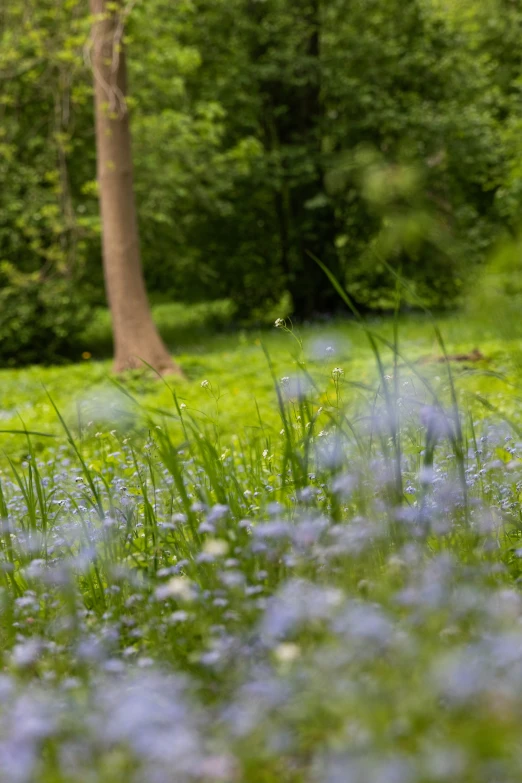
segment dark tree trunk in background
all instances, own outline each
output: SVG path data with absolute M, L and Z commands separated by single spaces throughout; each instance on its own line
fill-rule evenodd
M 115 349 L 114 368 L 116 372 L 143 366 L 143 359 L 161 373 L 182 372 L 172 360 L 153 322 L 145 286 L 141 261 L 134 191 L 130 125 L 126 102 L 127 91 L 125 54 L 122 46 L 123 20 L 120 14 L 114 12 L 115 3 L 107 0 L 89 0 L 93 18 L 91 58 L 94 79 L 95 99 L 97 162 L 102 228 L 104 274 L 107 294 L 112 317 Z
M 306 317 L 337 308 L 337 298 L 325 276 L 311 256 L 315 256 L 338 274 L 338 258 L 335 246 L 336 224 L 334 212 L 324 192 L 322 160 L 322 138 L 324 130 L 324 113 L 321 95 L 321 0 L 294 0 L 291 9 L 297 23 L 305 23 L 294 67 L 280 68 L 278 76 L 264 77 L 263 60 L 269 46 L 285 45 L 285 41 L 257 41 L 252 51 L 253 59 L 259 63 L 260 85 L 263 98 L 263 123 L 266 147 L 280 159 L 280 181 L 274 195 L 274 204 L 280 236 L 281 258 L 297 314 Z M 253 3 L 250 7 L 260 26 L 266 18 L 266 3 Z
M 322 140 L 325 129 L 324 110 L 321 93 L 321 0 L 310 0 L 308 9 L 310 33 L 307 47 L 309 78 L 301 94 L 296 94 L 296 111 L 300 112 L 300 134 L 305 145 L 309 148 L 311 159 L 315 164 L 314 177 L 293 192 L 294 209 L 297 217 L 296 226 L 303 277 L 302 284 L 296 287 L 296 309 L 309 316 L 338 306 L 338 297 L 320 268 L 309 254 L 315 256 L 328 266 L 334 273 L 338 273 L 335 245 L 336 226 L 333 209 L 326 198 L 324 186 L 324 172 L 322 164 Z M 307 205 L 319 197 L 324 197 L 324 203 L 311 209 Z

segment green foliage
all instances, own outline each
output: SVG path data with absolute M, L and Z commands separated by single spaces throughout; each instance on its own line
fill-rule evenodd
M 55 362 L 65 357 L 72 358 L 77 355 L 80 336 L 86 325 L 89 317 L 89 308 L 79 293 L 72 285 L 62 278 L 39 279 L 36 275 L 11 275 L 4 275 L 0 289 L 0 361 L 3 365 L 12 366 Z
M 518 55 L 522 33 L 522 13 L 510 0 L 467 0 L 458 4 L 437 0 L 265 0 L 187 0 L 175 3 L 155 0 L 134 5 L 126 27 L 137 195 L 144 264 L 149 289 L 175 301 L 234 300 L 239 319 L 260 322 L 284 300 L 300 316 L 336 309 L 336 302 L 312 256 L 318 257 L 337 274 L 360 307 L 381 310 L 393 306 L 395 283 L 388 266 L 398 269 L 424 304 L 444 308 L 459 299 L 499 235 L 517 229 L 522 203 L 520 177 L 522 108 Z M 89 16 L 81 0 L 13 0 L 0 10 L 0 178 L 0 258 L 28 274 L 50 269 L 82 286 L 85 298 L 98 305 L 103 303 L 89 49 Z
M 211 201 L 200 210 L 190 247 L 211 249 L 205 260 L 209 282 L 213 268 L 218 272 L 210 286 L 251 306 L 266 297 L 267 278 L 273 294 L 289 289 L 298 314 L 333 307 L 329 291 L 309 254 L 317 255 L 345 281 L 357 302 L 365 307 L 388 308 L 394 284 L 381 259 L 398 267 L 427 305 L 442 307 L 454 303 L 503 226 L 518 219 L 517 172 L 509 173 L 516 159 L 516 119 L 521 111 L 515 100 L 517 76 L 511 48 L 503 55 L 498 39 L 520 40 L 520 16 L 509 4 L 472 2 L 450 9 L 433 0 L 408 0 L 407 4 L 374 0 L 323 3 L 306 0 L 297 3 L 202 0 L 182 7 L 183 42 L 189 42 L 201 53 L 198 66 L 185 82 L 188 105 L 213 99 L 222 107 L 223 143 L 230 146 L 254 137 L 261 146 L 242 177 L 236 177 L 218 210 Z M 365 182 L 380 170 L 388 197 L 378 199 Z M 400 171 L 417 172 L 406 193 L 392 193 Z M 506 116 L 514 123 L 512 132 L 507 129 Z
M 84 265 L 89 245 L 98 230 L 97 205 L 95 199 L 81 195 L 89 180 L 94 180 L 91 95 L 86 76 L 82 51 L 90 28 L 82 0 L 62 2 L 32 0 L 21 2 L 3 4 L 0 12 L 0 103 L 1 119 L 0 142 L 0 175 L 3 185 L 0 195 L 0 260 L 6 260 L 25 273 L 52 268 L 56 274 L 76 275 Z
M 470 290 L 465 300 L 467 316 L 479 321 L 502 341 L 517 341 L 512 350 L 513 355 L 519 365 L 522 366 L 522 353 L 519 342 L 522 335 L 522 243 L 520 236 L 513 239 L 503 238 L 480 273 L 475 285 Z
M 505 178 L 508 154 L 501 140 L 504 101 L 497 82 L 497 63 L 487 50 L 479 29 L 458 27 L 452 15 L 461 22 L 464 9 L 437 13 L 437 5 L 430 2 L 372 2 L 354 2 L 351 13 L 345 16 L 342 2 L 329 5 L 332 76 L 344 69 L 349 78 L 333 79 L 326 101 L 333 121 L 324 141 L 331 153 L 329 176 L 342 231 L 340 253 L 343 258 L 349 290 L 358 301 L 387 307 L 393 282 L 382 263 L 382 257 L 398 267 L 428 305 L 440 307 L 452 303 L 495 236 L 500 224 L 495 208 L 495 193 Z M 481 16 L 481 2 L 472 5 Z

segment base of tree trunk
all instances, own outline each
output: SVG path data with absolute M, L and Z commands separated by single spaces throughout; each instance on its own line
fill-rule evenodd
M 113 371 L 117 374 L 121 374 L 131 370 L 146 369 L 148 365 L 156 371 L 160 376 L 173 375 L 177 375 L 178 377 L 185 378 L 183 371 L 180 366 L 169 357 L 162 357 L 159 359 L 156 357 L 149 357 L 145 356 L 141 358 L 137 356 L 133 355 L 131 356 L 116 356 L 113 365 Z

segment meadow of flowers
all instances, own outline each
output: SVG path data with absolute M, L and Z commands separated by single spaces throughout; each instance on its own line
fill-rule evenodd
M 38 453 L 27 433 L 26 458 L 2 466 L 0 500 L 0 783 L 242 783 L 518 783 L 522 778 L 522 596 L 520 592 L 522 459 L 522 430 L 484 400 L 463 405 L 450 361 L 433 369 L 408 362 L 396 341 L 385 344 L 368 331 L 375 358 L 375 381 L 366 384 L 339 365 L 331 346 L 324 346 L 325 378 L 321 387 L 301 356 L 292 375 L 272 375 L 281 424 L 275 432 L 259 423 L 256 433 L 224 437 L 216 420 L 205 426 L 173 390 L 170 408 L 143 412 L 137 427 L 113 406 L 103 419 L 72 420 L 56 409 L 64 434 L 59 442 Z M 227 404 L 216 377 L 200 383 L 217 409 Z M 280 337 L 300 340 L 283 320 Z M 128 400 L 124 386 L 114 392 Z

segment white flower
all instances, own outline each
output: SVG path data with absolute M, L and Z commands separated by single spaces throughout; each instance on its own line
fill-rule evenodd
M 269 449 L 265 449 L 262 454 L 263 458 L 265 459 L 267 458 L 269 453 L 268 450 Z
M 278 645 L 274 651 L 274 654 L 278 661 L 282 663 L 291 663 L 299 657 L 301 653 L 299 646 L 293 643 L 282 643 Z
M 181 403 L 180 406 L 180 410 L 182 410 L 186 409 L 187 405 L 185 403 Z
M 171 578 L 166 584 L 162 585 L 156 589 L 156 598 L 159 600 L 164 600 L 171 597 L 181 600 L 189 601 L 194 598 L 192 582 L 187 577 L 181 576 L 177 576 Z
M 210 382 L 206 379 L 201 382 L 201 387 L 207 389 L 211 388 L 210 387 Z
M 225 540 L 221 539 L 213 539 L 211 538 L 206 540 L 203 546 L 203 553 L 216 557 L 220 557 L 227 554 L 229 550 L 229 545 Z
M 328 355 L 332 355 L 335 353 L 335 349 L 331 346 L 327 346 L 325 350 L 325 353 Z
M 399 557 L 399 556 L 393 555 L 388 558 L 387 564 L 389 569 L 394 572 L 399 572 L 403 571 L 406 566 L 406 562 Z
M 332 371 L 332 375 L 334 379 L 339 379 L 344 373 L 343 369 L 339 367 L 335 367 Z
M 275 327 L 278 328 L 284 328 L 286 324 L 284 319 L 280 318 L 277 318 L 274 324 Z
M 282 377 L 280 382 L 281 384 L 281 386 L 285 387 L 289 385 L 290 381 L 290 378 L 287 376 L 283 376 L 285 377 Z

